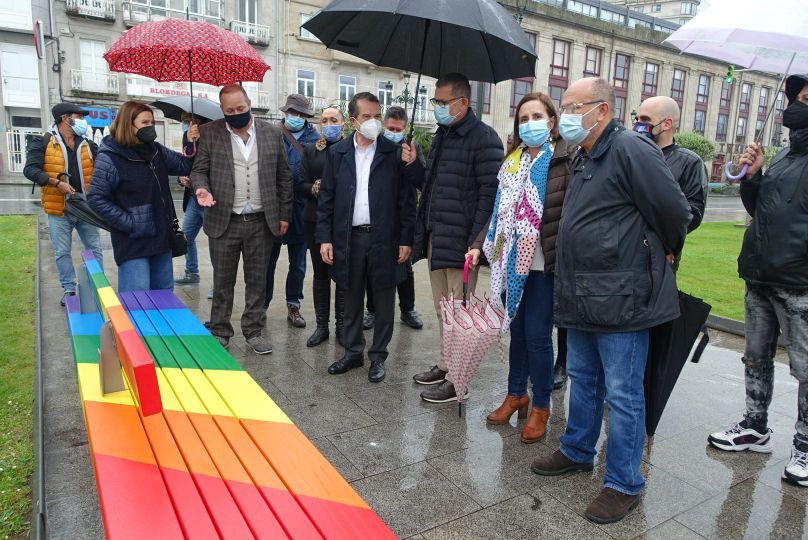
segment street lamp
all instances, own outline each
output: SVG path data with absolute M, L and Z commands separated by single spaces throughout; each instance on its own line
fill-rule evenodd
M 410 105 L 415 102 L 415 98 L 409 90 L 408 86 L 412 75 L 408 72 L 404 72 L 403 76 L 404 82 L 404 87 L 402 91 L 401 95 L 397 96 L 393 98 L 393 102 L 400 104 L 406 109 Z M 417 94 L 417 88 L 416 90 L 416 96 Z
M 636 121 L 636 117 L 638 116 L 636 109 L 633 109 L 630 114 L 632 126 Z

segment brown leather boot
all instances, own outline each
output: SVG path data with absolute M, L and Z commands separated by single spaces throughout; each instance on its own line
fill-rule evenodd
M 518 418 L 521 419 L 527 417 L 528 408 L 530 403 L 530 399 L 528 395 L 519 396 L 507 395 L 503 403 L 486 417 L 487 424 L 494 425 L 500 425 L 508 423 L 514 412 L 518 411 Z
M 520 438 L 523 443 L 530 444 L 537 442 L 545 436 L 548 421 L 551 412 L 549 408 L 539 408 L 534 406 L 531 410 L 530 415 L 522 430 Z

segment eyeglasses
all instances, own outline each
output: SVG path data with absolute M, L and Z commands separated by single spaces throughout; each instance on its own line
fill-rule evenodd
M 561 106 L 561 113 L 572 114 L 577 113 L 583 106 L 597 103 L 599 104 L 604 102 L 601 100 L 592 100 L 594 101 L 589 101 L 581 103 L 570 104 L 566 106 Z
M 442 107 L 447 106 L 456 101 L 460 99 L 462 99 L 462 97 L 454 97 L 449 100 L 448 101 L 431 98 L 429 101 L 432 106 L 440 106 Z

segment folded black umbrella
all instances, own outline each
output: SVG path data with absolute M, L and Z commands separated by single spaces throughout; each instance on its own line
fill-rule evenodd
M 679 291 L 680 317 L 674 320 L 651 329 L 649 339 L 649 348 L 644 383 L 646 407 L 646 432 L 649 437 L 654 434 L 673 389 L 684 366 L 693 351 L 691 362 L 698 362 L 709 339 L 704 326 L 712 307 L 700 299 Z M 700 333 L 704 336 L 694 351 L 693 347 Z
M 204 121 L 208 121 L 217 120 L 223 118 L 223 114 L 218 103 L 204 98 L 194 98 L 192 107 L 191 96 L 172 96 L 174 97 L 162 98 L 151 103 L 153 106 L 161 110 L 166 118 L 181 121 L 181 116 L 183 112 L 191 113 L 193 108 L 193 115 L 200 118 Z
M 105 220 L 91 209 L 83 193 L 76 192 L 70 194 L 65 197 L 65 215 L 71 216 L 81 221 L 103 229 L 111 232 L 111 228 L 107 221 Z

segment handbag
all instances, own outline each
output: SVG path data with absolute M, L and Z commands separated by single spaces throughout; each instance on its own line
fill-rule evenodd
M 188 248 L 187 239 L 181 229 L 178 220 L 174 206 L 172 201 L 171 208 L 171 214 L 169 217 L 170 232 L 169 237 L 169 243 L 172 254 L 172 258 L 180 257 L 187 254 Z M 166 207 L 163 197 L 163 187 L 156 175 L 155 176 L 160 192 L 160 201 L 165 211 Z M 170 198 L 170 190 L 169 195 Z

